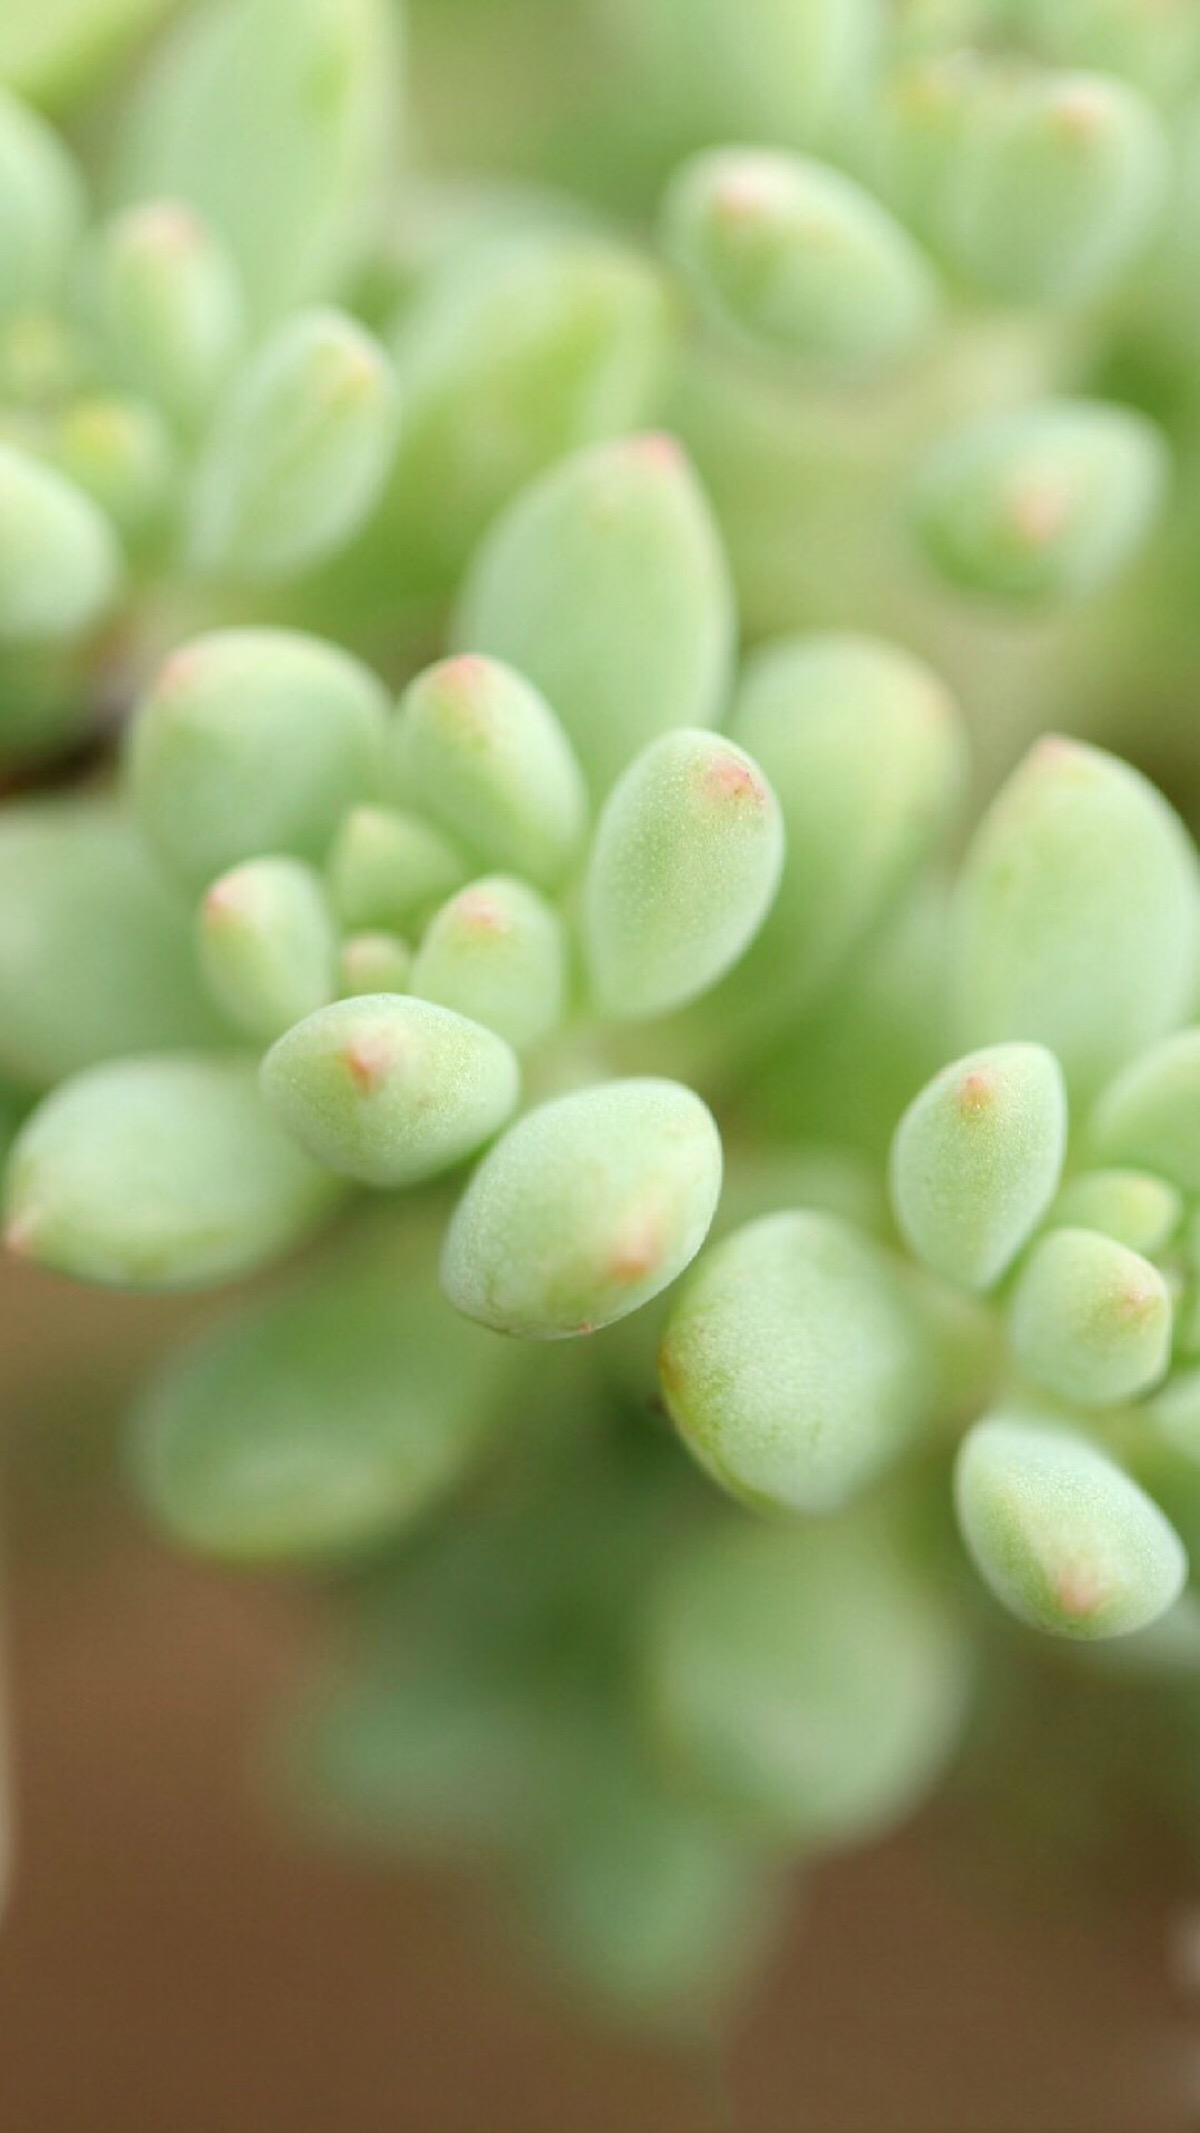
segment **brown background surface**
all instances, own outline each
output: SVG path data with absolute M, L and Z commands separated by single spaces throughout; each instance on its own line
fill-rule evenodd
M 305 1600 L 282 1584 L 236 1583 L 170 1560 L 140 1529 L 115 1488 L 111 1444 L 91 1418 L 95 1404 L 116 1411 L 144 1355 L 167 1339 L 187 1310 L 74 1293 L 32 1273 L 0 1276 L 0 1406 L 8 1439 L 9 1650 L 19 1801 L 19 1867 L 0 1948 L 0 2128 L 6 2133 L 429 2133 L 804 2133 L 1189 2133 L 1200 2124 L 1200 1994 L 1191 2003 L 1169 1954 L 1189 1925 L 1183 1898 L 1133 1875 L 1095 1887 L 995 1861 L 942 1819 L 873 1852 L 823 1868 L 802 1891 L 787 1945 L 744 2024 L 722 2053 L 698 2061 L 604 2035 L 561 2012 L 545 1989 L 508 1962 L 481 1901 L 437 1878 L 390 1874 L 313 1852 L 259 1812 L 245 1770 L 252 1731 L 306 1644 Z M 85 1418 L 73 1385 L 92 1386 Z

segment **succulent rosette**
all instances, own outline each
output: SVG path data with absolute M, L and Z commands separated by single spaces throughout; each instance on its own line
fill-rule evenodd
M 1016 0 L 577 0 L 608 58 L 576 139 L 563 139 L 553 61 L 525 111 L 528 160 L 498 104 L 474 186 L 450 101 L 434 155 L 398 151 L 401 27 L 390 0 L 204 0 L 161 28 L 92 132 L 51 119 L 150 37 L 154 0 L 11 1 L 0 29 L 0 539 L 0 1096 L 8 1247 L 67 1278 L 156 1292 L 269 1275 L 159 1371 L 130 1426 L 132 1485 L 167 1540 L 227 1567 L 319 1578 L 342 1628 L 338 1662 L 293 1721 L 292 1795 L 356 1842 L 471 1861 L 499 1875 L 563 1974 L 633 2017 L 690 2023 L 728 2005 L 772 1933 L 786 1864 L 877 1836 L 920 1804 L 968 1749 L 999 1677 L 1120 1638 L 1169 1700 L 1200 1664 L 1188 1552 L 1200 1531 L 1200 864 L 1186 820 L 1196 798 L 1197 415 L 1200 35 L 1193 8 Z M 480 60 L 503 64 L 511 7 L 472 9 Z M 431 83 L 455 58 L 426 7 Z

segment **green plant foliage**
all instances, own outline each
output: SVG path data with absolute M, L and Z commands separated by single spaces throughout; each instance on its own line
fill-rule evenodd
M 637 1309 L 675 1280 L 699 1250 L 712 1221 L 721 1184 L 721 1147 L 715 1124 L 701 1100 L 677 1083 L 648 1080 L 620 1080 L 563 1096 L 532 1111 L 507 1133 L 481 1164 L 457 1209 L 446 1239 L 442 1276 L 449 1297 L 467 1315 L 503 1331 L 541 1340 L 590 1333 Z
M 930 329 L 938 301 L 935 276 L 911 238 L 871 196 L 835 170 L 796 157 L 733 150 L 696 158 L 675 177 L 664 207 L 665 243 L 691 281 L 702 303 L 754 346 L 836 373 L 868 369 L 906 354 Z
M 999 1416 L 980 1422 L 964 1440 L 957 1466 L 957 1504 L 965 1538 L 984 1577 L 1002 1602 L 1026 1623 L 1052 1634 L 1083 1639 L 1127 1635 L 1161 1616 L 1180 1595 L 1187 1565 L 1178 1537 L 1152 1501 L 1109 1457 L 1073 1433 L 1037 1421 Z
M 1026 1241 L 1055 1197 L 1066 1149 L 1067 1109 L 1061 1071 L 1053 1054 L 1038 1046 L 1009 1044 L 974 1053 L 944 1069 L 913 1102 L 899 1124 L 892 1150 L 892 1193 L 898 1221 L 914 1253 L 938 1274 L 974 1290 L 991 1288 Z
M 491 529 L 469 573 L 454 627 L 460 646 L 506 659 L 540 687 L 556 710 L 599 797 L 606 791 L 637 746 L 659 731 L 715 723 L 729 679 L 734 620 L 725 562 L 706 501 L 676 442 L 652 434 L 594 448 L 559 465 L 517 498 Z M 581 583 L 589 586 L 582 606 L 572 596 Z
M 1118 1640 L 1159 1769 L 1198 1644 L 1187 1556 L 1200 1548 L 1200 452 L 1200 12 L 1184 0 L 279 0 L 8 0 L 0 9 L 0 1146 L 7 1245 L 71 1326 L 68 1282 L 172 1291 L 254 1282 L 135 1402 L 130 1478 L 153 1526 L 219 1571 L 304 1579 L 324 1658 L 288 1736 L 286 1786 L 308 1818 L 369 1854 L 481 1866 L 559 1983 L 624 2020 L 711 2034 L 770 1951 L 791 1866 L 888 1831 L 954 1777 L 968 1730 L 1040 1807 L 1051 1764 L 1024 1744 L 1021 1713 L 1050 1707 L 1080 1829 L 1105 1793 L 1103 1727 L 1132 1733 L 1111 1660 L 1069 1646 Z

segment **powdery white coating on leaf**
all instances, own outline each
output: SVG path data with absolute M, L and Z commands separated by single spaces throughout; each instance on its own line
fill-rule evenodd
M 968 1289 L 985 1291 L 1000 1277 L 1050 1206 L 1059 1183 L 1066 1146 L 1067 1104 L 1061 1071 L 1053 1055 L 1040 1045 L 1010 1044 L 975 1052 L 945 1068 L 913 1101 L 896 1130 L 891 1153 L 892 1200 L 899 1226 L 911 1248 L 932 1270 Z
M 555 887 L 570 868 L 581 847 L 587 823 L 588 799 L 581 769 L 554 712 L 535 688 L 499 661 L 465 653 L 426 670 L 402 696 L 391 744 L 404 795 L 410 795 L 442 828 L 491 866 L 510 868 L 543 887 Z
M 685 729 L 662 736 L 634 759 L 608 798 L 597 826 L 584 887 L 583 928 L 588 963 L 595 996 L 606 1012 L 626 1016 L 654 1015 L 679 1006 L 708 988 L 737 960 L 761 925 L 778 886 L 784 855 L 782 819 L 775 795 L 753 759 L 729 741 L 706 732 Z
M 977 1567 L 997 1598 L 1025 1623 L 1054 1634 L 1087 1639 L 1125 1635 L 1148 1625 L 1175 1603 L 1187 1575 L 1187 1560 L 1178 1536 L 1157 1506 L 1107 1455 L 1074 1433 L 1035 1421 L 997 1416 L 975 1425 L 962 1444 L 956 1468 L 956 1501 L 961 1528 Z
M 716 315 L 760 347 L 833 371 L 853 373 L 900 357 L 920 341 L 933 322 L 939 293 L 933 268 L 911 236 L 872 195 L 839 171 L 806 158 L 766 149 L 731 148 L 706 152 L 684 165 L 670 185 L 663 209 L 664 239 L 701 299 Z
M 925 1418 L 931 1398 L 930 1363 L 919 1322 L 895 1260 L 845 1221 L 811 1211 L 787 1211 L 753 1222 L 708 1252 L 673 1308 L 660 1353 L 660 1380 L 669 1411 L 688 1448 L 724 1488 L 762 1507 L 817 1513 L 838 1508 L 906 1454 Z
M 321 862 L 345 809 L 378 790 L 387 704 L 384 691 L 366 665 L 320 640 L 297 632 L 269 629 L 238 629 L 207 634 L 182 646 L 165 661 L 136 709 L 128 746 L 127 773 L 134 809 L 146 836 L 170 870 L 198 892 L 232 864 L 270 851 Z
M 279 1039 L 262 1063 L 261 1078 L 266 1104 L 311 1155 L 336 1173 L 378 1186 L 409 1185 L 452 1166 L 494 1134 L 516 1108 L 520 1084 L 519 1066 L 509 1045 L 487 1028 L 428 1001 L 388 993 L 343 999 L 310 1015 Z
M 134 1288 L 183 1288 L 229 1279 L 268 1263 L 308 1234 L 334 1203 L 331 1181 L 310 1163 L 269 1115 L 259 1096 L 254 1066 L 240 1058 L 184 1055 L 122 1060 L 92 1069 L 63 1084 L 39 1106 L 20 1133 L 8 1164 L 5 1201 L 9 1241 L 24 1255 L 79 1279 Z
M 656 734 L 675 726 L 711 726 L 720 715 L 734 649 L 735 618 L 729 572 L 710 506 L 682 449 L 669 437 L 638 436 L 595 447 L 561 461 L 515 498 L 490 529 L 472 564 L 454 623 L 457 645 L 493 655 L 513 665 L 540 689 L 553 706 L 578 754 L 595 800 L 602 798 L 626 764 Z
M 959 1025 L 968 1043 L 1021 1039 L 1042 1042 L 1058 1056 L 1072 1097 L 1092 1095 L 1123 1063 L 1185 1022 L 1195 999 L 1200 912 L 1195 854 L 1181 822 L 1158 792 L 1137 771 L 1100 750 L 1053 736 L 1038 743 L 992 803 L 970 845 L 959 888 L 953 946 Z
M 443 1284 L 452 1302 L 469 1317 L 524 1338 L 549 1339 L 593 1331 L 634 1311 L 673 1282 L 699 1251 L 715 1213 L 722 1175 L 721 1143 L 714 1121 L 699 1097 L 677 1083 L 653 1078 L 605 1082 L 544 1104 L 519 1121 L 481 1161 L 452 1219 L 442 1259 Z
M 1011 1303 L 1010 1320 L 1013 1351 L 1022 1368 L 1041 1389 L 1065 1400 L 1093 1407 L 1117 1405 L 1149 1390 L 1165 1374 L 1171 1357 L 1172 1307 L 1166 1281 L 1153 1263 L 1113 1239 L 1085 1229 L 1056 1228 L 1037 1241 L 1019 1271 Z

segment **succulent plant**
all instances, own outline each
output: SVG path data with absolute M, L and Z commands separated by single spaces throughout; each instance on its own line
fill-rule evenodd
M 226 1568 L 318 1575 L 340 1628 L 339 1661 L 293 1720 L 292 1801 L 376 1852 L 428 1850 L 486 1868 L 568 1978 L 636 2018 L 689 2023 L 722 2010 L 770 1939 L 786 1864 L 877 1835 L 939 1785 L 1011 1671 L 1121 1637 L 1171 1684 L 1200 1668 L 1187 1550 L 1200 1531 L 1200 868 L 1186 819 L 1200 804 L 1197 668 L 1200 43 L 1189 0 L 1151 11 L 1134 0 L 571 0 L 564 43 L 606 55 L 586 92 L 548 56 L 523 109 L 458 118 L 456 66 L 510 70 L 513 21 L 533 40 L 543 0 L 492 0 L 464 14 L 412 0 L 426 34 L 428 146 L 404 167 L 395 148 L 402 51 L 393 0 L 197 0 L 140 55 L 155 0 L 8 1 L 0 45 L 0 495 L 0 1094 L 9 1250 L 75 1280 L 168 1291 L 284 1268 L 167 1363 L 132 1419 L 132 1481 L 165 1538 Z

